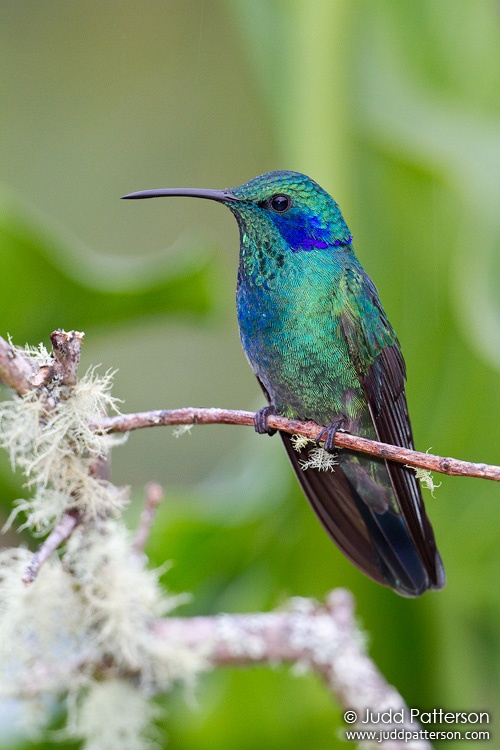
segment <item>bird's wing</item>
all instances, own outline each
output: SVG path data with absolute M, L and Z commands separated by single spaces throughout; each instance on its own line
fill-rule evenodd
M 374 285 L 361 268 L 350 268 L 344 276 L 345 282 L 346 304 L 341 317 L 341 324 L 351 356 L 367 401 L 377 437 L 380 441 L 406 448 L 414 448 L 405 392 L 405 366 L 398 341 L 382 307 Z M 434 584 L 440 587 L 444 582 L 441 562 L 437 552 L 432 528 L 425 511 L 419 483 L 413 470 L 401 464 L 386 461 L 387 468 L 399 509 L 414 542 Z
M 310 460 L 310 445 L 300 448 L 294 444 L 291 435 L 281 431 L 281 437 L 298 480 L 310 504 L 328 534 L 350 561 L 377 582 L 395 588 L 399 593 L 410 596 L 421 594 L 428 586 L 428 579 L 414 552 L 406 527 L 400 516 L 393 512 L 387 513 L 387 501 L 381 488 L 375 484 L 363 467 L 369 465 L 369 459 L 343 449 L 340 465 L 333 472 L 311 467 L 304 470 L 303 465 Z M 271 402 L 267 389 L 258 380 L 267 398 Z M 383 508 L 378 507 L 373 497 L 378 497 Z M 355 476 L 348 470 L 352 467 Z
M 381 584 L 395 586 L 396 576 L 378 553 L 369 530 L 369 526 L 365 523 L 361 514 L 363 502 L 356 502 L 353 498 L 353 489 L 343 471 L 338 466 L 334 472 L 310 468 L 304 470 L 301 464 L 309 459 L 309 445 L 299 449 L 293 444 L 291 435 L 283 432 L 280 435 L 296 475 L 305 495 L 321 523 L 331 538 L 349 560 L 367 575 Z

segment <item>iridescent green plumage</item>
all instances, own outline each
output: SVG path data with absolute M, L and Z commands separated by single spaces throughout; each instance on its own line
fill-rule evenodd
M 226 203 L 236 218 L 240 229 L 240 253 L 237 294 L 238 318 L 243 349 L 271 405 L 262 412 L 255 425 L 263 432 L 269 408 L 288 417 L 315 421 L 333 431 L 340 426 L 349 432 L 406 447 L 413 445 L 404 389 L 405 369 L 397 339 L 379 300 L 377 291 L 354 255 L 351 235 L 337 204 L 319 185 L 304 175 L 291 172 L 272 172 L 229 191 L 214 191 L 175 189 L 137 193 L 127 197 L 152 197 L 164 195 L 192 195 Z M 338 452 L 338 465 L 333 473 L 314 468 L 301 469 L 311 449 L 307 446 L 295 452 L 289 435 L 281 436 L 302 487 L 322 524 L 345 554 L 370 577 L 410 597 L 444 585 L 444 572 L 414 473 L 406 467 L 344 450 Z

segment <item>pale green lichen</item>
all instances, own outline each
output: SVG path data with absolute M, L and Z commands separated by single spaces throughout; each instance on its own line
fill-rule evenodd
M 22 707 L 23 734 L 35 734 L 50 717 L 50 699 L 63 698 L 68 708 L 68 722 L 63 736 L 82 740 L 84 750 L 151 750 L 156 746 L 149 729 L 157 713 L 151 695 L 169 690 L 176 681 L 191 689 L 199 672 L 208 667 L 204 648 L 195 649 L 174 638 L 165 639 L 155 623 L 187 598 L 165 594 L 159 580 L 164 570 L 147 570 L 144 556 L 137 554 L 130 536 L 119 516 L 127 500 L 127 492 L 96 476 L 93 469 L 122 438 L 96 432 L 96 425 L 109 410 L 117 411 L 117 401 L 111 396 L 112 372 L 99 377 L 93 368 L 73 387 L 53 381 L 31 392 L 0 404 L 0 445 L 8 451 L 13 467 L 23 471 L 31 497 L 18 501 L 11 519 L 22 511 L 27 516 L 24 526 L 41 533 L 52 530 L 65 512 L 77 510 L 80 522 L 60 555 L 46 561 L 29 587 L 22 583 L 23 573 L 33 557 L 25 548 L 0 550 L 0 663 L 2 667 L 0 698 L 17 699 Z M 29 350 L 28 355 L 37 366 L 53 366 L 53 359 L 43 347 Z
M 54 360 L 53 354 L 47 350 L 46 346 L 42 343 L 37 346 L 26 345 L 25 347 L 18 347 L 14 345 L 10 335 L 8 337 L 9 344 L 25 359 L 29 359 L 35 369 L 42 367 L 50 366 L 53 364 Z
M 155 750 L 161 747 L 155 736 L 154 722 L 159 716 L 159 708 L 136 686 L 122 680 L 111 679 L 104 682 L 94 682 L 75 700 L 70 709 L 67 728 L 65 733 L 68 738 L 83 740 L 82 750 Z
M 291 440 L 294 450 L 300 452 L 310 444 L 314 445 L 315 447 L 308 449 L 307 458 L 299 460 L 300 468 L 304 471 L 310 469 L 314 469 L 322 471 L 329 471 L 333 472 L 338 464 L 338 460 L 335 454 L 328 453 L 322 446 L 316 445 L 315 441 L 301 435 L 292 435 Z
M 172 434 L 175 438 L 179 438 L 185 434 L 191 434 L 192 428 L 195 426 L 192 424 L 184 424 L 176 427 L 172 430 Z
M 322 471 L 329 471 L 333 472 L 338 464 L 338 460 L 335 455 L 327 452 L 320 445 L 314 448 L 311 448 L 308 453 L 307 459 L 299 460 L 300 467 L 304 472 L 308 469 L 314 469 Z
M 423 487 L 430 490 L 432 497 L 434 497 L 434 491 L 441 486 L 442 483 L 440 482 L 436 484 L 432 475 L 430 471 L 426 469 L 422 468 L 410 467 L 414 470 L 416 478 L 419 480 Z
M 0 552 L 0 662 L 2 666 L 2 679 L 0 683 L 0 695 L 35 699 L 39 689 L 48 694 L 63 690 L 70 684 L 76 690 L 84 679 L 84 672 L 74 669 L 81 656 L 81 651 L 85 638 L 80 626 L 82 609 L 79 596 L 71 578 L 57 558 L 50 558 L 40 571 L 35 586 L 26 587 L 21 580 L 22 574 L 31 557 L 27 549 L 5 549 Z
M 291 436 L 291 440 L 293 448 L 298 452 L 299 452 L 304 448 L 310 443 L 314 443 L 315 442 L 306 437 L 302 435 L 297 434 Z
M 434 497 L 434 491 L 440 487 L 442 483 L 436 484 L 431 473 L 428 469 L 406 465 L 404 465 L 408 468 L 413 470 L 417 479 L 418 479 L 423 487 L 427 489 L 431 492 L 432 497 Z M 430 452 L 431 448 L 428 448 L 426 452 L 427 454 Z
M 97 432 L 93 426 L 110 410 L 118 412 L 117 401 L 110 393 L 113 376 L 111 372 L 99 377 L 92 367 L 72 389 L 57 384 L 52 387 L 50 409 L 36 390 L 0 404 L 0 446 L 8 451 L 13 468 L 21 470 L 26 477 L 25 487 L 34 489 L 32 497 L 18 501 L 9 522 L 21 511 L 27 516 L 25 525 L 37 533 L 47 533 L 68 508 L 74 508 L 84 516 L 96 518 L 119 512 L 126 502 L 128 492 L 116 488 L 91 472 L 92 463 L 107 455 L 112 446 L 123 442 L 124 438 Z
M 84 737 L 86 750 L 104 747 L 108 750 L 121 750 L 125 747 L 150 748 L 151 744 L 144 731 L 153 715 L 152 695 L 169 690 L 176 682 L 192 689 L 199 673 L 207 667 L 206 655 L 202 648 L 193 649 L 177 638 L 166 639 L 155 627 L 156 621 L 186 599 L 182 596 L 170 596 L 163 591 L 159 583 L 160 571 L 146 570 L 133 551 L 128 532 L 115 520 L 110 519 L 76 529 L 61 560 L 53 556 L 41 569 L 35 583 L 28 587 L 22 585 L 21 576 L 32 555 L 25 549 L 0 551 L 0 661 L 2 665 L 1 698 L 19 698 L 23 707 L 23 733 L 32 734 L 42 729 L 48 715 L 36 710 L 41 697 L 66 695 L 69 711 L 68 736 Z M 92 700 L 96 670 L 104 686 L 112 679 L 115 688 L 108 694 L 103 687 L 102 697 L 109 696 L 108 712 L 102 713 L 100 702 Z M 111 698 L 121 692 L 128 706 L 127 710 Z M 112 743 L 108 736 L 110 724 L 115 726 L 116 735 Z
M 127 529 L 109 520 L 86 529 L 78 528 L 68 542 L 65 562 L 79 588 L 82 607 L 81 625 L 92 641 L 92 647 L 101 661 L 112 661 L 120 670 L 136 673 L 140 682 L 150 691 L 166 690 L 176 679 L 191 683 L 194 675 L 204 666 L 204 660 L 194 659 L 191 651 L 173 642 L 164 643 L 154 632 L 151 626 L 155 619 L 165 615 L 187 599 L 186 595 L 168 596 L 163 593 L 158 580 L 162 570 L 146 570 L 136 556 L 131 555 L 131 543 Z

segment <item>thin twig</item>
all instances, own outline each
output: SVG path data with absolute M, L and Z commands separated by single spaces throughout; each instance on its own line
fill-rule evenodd
M 341 448 L 347 448 L 412 466 L 450 475 L 476 477 L 500 482 L 500 466 L 469 462 L 453 458 L 436 456 L 362 438 L 338 430 L 335 437 L 335 445 Z M 182 408 L 171 410 L 160 410 L 119 415 L 103 419 L 99 426 L 102 430 L 110 433 L 123 432 L 155 426 L 190 424 L 228 424 L 253 426 L 255 414 L 247 411 L 212 408 Z M 271 414 L 267 420 L 270 427 L 293 434 L 302 435 L 315 441 L 324 428 L 313 422 L 302 422 Z
M 69 538 L 80 521 L 80 515 L 74 510 L 72 510 L 62 516 L 56 527 L 52 531 L 33 556 L 22 577 L 23 583 L 27 585 L 32 584 L 39 572 L 42 566 L 56 550 L 62 542 Z
M 154 630 L 157 635 L 188 648 L 202 651 L 212 667 L 292 662 L 303 669 L 312 669 L 324 679 L 330 692 L 345 710 L 344 715 L 350 729 L 377 730 L 381 727 L 363 723 L 368 708 L 376 717 L 378 712 L 399 712 L 394 725 L 384 723 L 383 729 L 388 731 L 394 729 L 411 732 L 406 741 L 395 739 L 389 744 L 393 750 L 428 750 L 431 746 L 423 737 L 414 736 L 421 730 L 404 701 L 395 688 L 388 683 L 366 652 L 365 639 L 355 622 L 352 594 L 342 589 L 337 589 L 330 593 L 325 606 L 307 599 L 291 600 L 288 610 L 267 613 L 239 614 L 184 618 L 169 617 L 156 622 Z M 380 743 L 375 739 L 370 743 L 365 740 L 364 748 L 380 748 Z
M 139 524 L 133 545 L 133 553 L 139 557 L 142 557 L 152 527 L 158 506 L 164 498 L 164 492 L 162 488 L 158 483 L 151 482 L 146 485 L 145 492 L 145 505 L 140 517 Z
M 335 437 L 335 444 L 341 448 L 347 448 L 411 466 L 450 475 L 476 477 L 500 482 L 500 466 L 477 463 L 410 450 L 391 445 L 370 440 L 338 431 Z M 95 427 L 109 433 L 123 432 L 155 426 L 190 424 L 230 424 L 250 426 L 254 424 L 254 413 L 245 411 L 210 408 L 182 408 L 173 410 L 159 410 L 127 414 L 105 418 Z M 17 391 L 21 396 L 33 387 L 33 371 L 29 361 L 19 350 L 15 349 L 4 339 L 0 338 L 0 380 Z M 315 441 L 323 428 L 312 422 L 302 422 L 275 415 L 269 415 L 268 422 L 270 427 L 293 434 L 300 434 Z M 65 336 L 74 334 L 73 341 L 79 351 L 83 335 L 75 331 Z M 72 363 L 65 371 L 70 379 L 78 362 L 77 357 L 73 356 Z M 69 354 L 74 354 L 70 347 Z M 57 331 L 52 336 L 61 333 Z

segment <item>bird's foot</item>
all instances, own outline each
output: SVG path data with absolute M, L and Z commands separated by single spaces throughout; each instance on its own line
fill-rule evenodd
M 264 407 L 255 413 L 254 422 L 255 429 L 258 434 L 267 434 L 270 436 L 274 435 L 278 430 L 268 427 L 268 420 L 269 416 L 276 414 L 275 406 L 271 404 Z
M 335 444 L 335 436 L 338 430 L 343 428 L 347 424 L 347 420 L 343 417 L 337 420 L 336 420 L 322 430 L 318 435 L 316 439 L 316 444 L 321 445 L 322 437 L 326 437 L 322 446 L 325 451 L 329 453 L 334 453 L 336 449 Z

